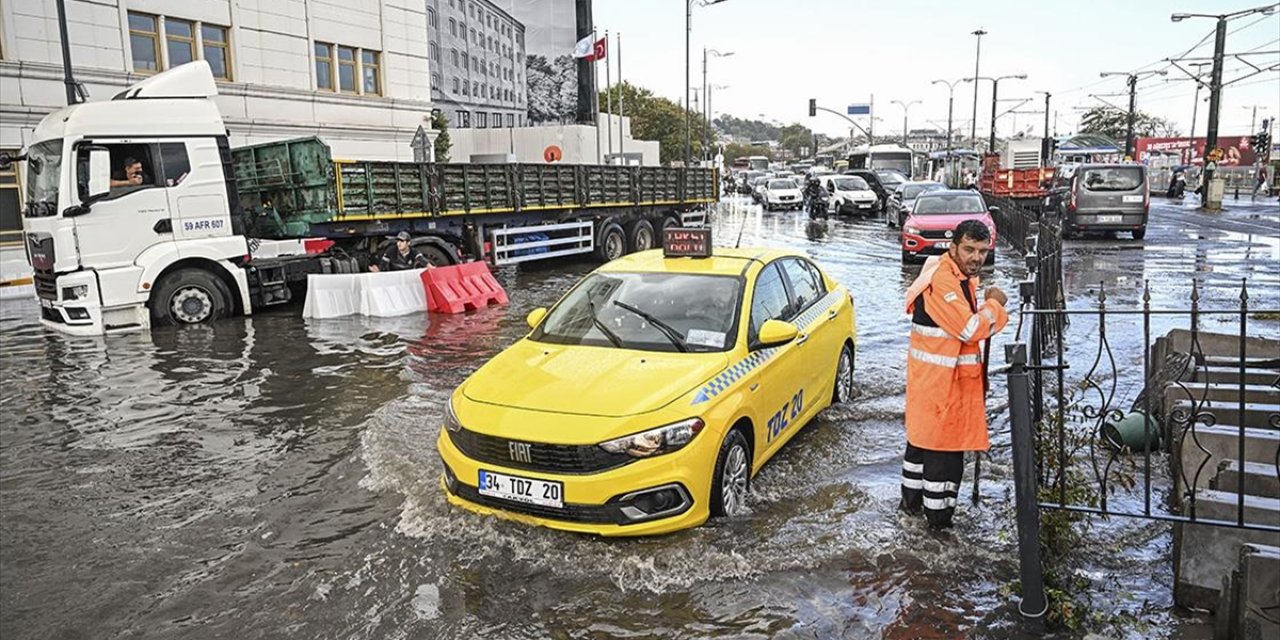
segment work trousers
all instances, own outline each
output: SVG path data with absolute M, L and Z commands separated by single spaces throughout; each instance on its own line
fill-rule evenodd
M 902 506 L 909 512 L 918 513 L 922 506 L 930 527 L 945 528 L 951 527 L 964 467 L 964 453 L 960 451 L 936 451 L 916 447 L 908 442 L 904 456 L 902 478 Z

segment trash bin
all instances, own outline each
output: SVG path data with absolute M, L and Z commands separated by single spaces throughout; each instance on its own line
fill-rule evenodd
M 1136 411 L 1115 422 L 1105 422 L 1100 430 L 1100 436 L 1104 443 L 1116 450 L 1128 449 L 1132 452 L 1141 452 L 1144 447 L 1143 427 L 1144 417 L 1146 424 L 1146 441 L 1150 451 L 1155 452 L 1159 451 L 1161 433 L 1157 420 L 1140 411 Z

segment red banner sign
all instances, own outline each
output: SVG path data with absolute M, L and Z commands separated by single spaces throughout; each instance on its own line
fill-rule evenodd
M 1205 152 L 1206 138 L 1178 137 L 1180 138 L 1138 138 L 1135 143 L 1137 161 L 1148 165 L 1160 157 L 1175 156 L 1178 164 L 1202 165 Z M 1218 166 L 1250 166 L 1255 164 L 1257 157 L 1248 136 L 1227 136 L 1218 138 L 1217 146 L 1224 150 L 1224 156 Z

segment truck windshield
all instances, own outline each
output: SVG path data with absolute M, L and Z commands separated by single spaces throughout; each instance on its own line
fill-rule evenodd
M 599 346 L 651 351 L 724 351 L 734 344 L 742 283 L 737 277 L 670 273 L 597 273 L 589 276 L 569 293 L 564 300 L 549 312 L 546 319 L 529 337 L 534 341 L 561 344 Z
M 47 141 L 31 146 L 27 152 L 27 170 L 26 217 L 48 217 L 56 214 L 59 188 L 61 178 L 60 173 L 62 158 L 63 143 L 61 139 Z

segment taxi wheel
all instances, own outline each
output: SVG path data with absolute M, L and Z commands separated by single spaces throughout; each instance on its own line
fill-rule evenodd
M 849 345 L 845 344 L 842 348 L 838 362 L 833 392 L 833 403 L 842 404 L 850 402 L 853 396 L 853 383 L 854 361 L 853 351 Z
M 711 499 L 711 512 L 714 517 L 732 517 L 745 513 L 746 507 L 745 503 L 750 484 L 750 451 L 745 438 L 739 430 L 733 429 L 726 436 L 719 453 L 715 466 Z

